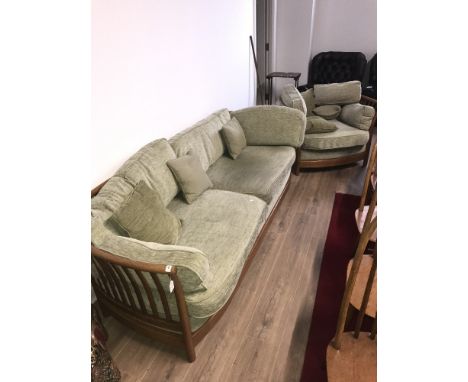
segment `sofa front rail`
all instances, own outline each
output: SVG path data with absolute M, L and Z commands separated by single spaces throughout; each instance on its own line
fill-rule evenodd
M 181 283 L 177 275 L 177 270 L 175 266 L 160 264 L 153 264 L 136 261 L 115 255 L 91 245 L 92 261 L 95 271 L 92 277 L 92 285 L 103 311 L 113 316 L 124 324 L 154 339 L 185 347 L 189 362 L 193 362 L 196 358 L 187 307 Z M 175 319 L 172 315 L 169 306 L 167 293 L 174 293 L 179 317 Z M 164 289 L 162 281 L 164 277 L 169 278 L 170 292 Z

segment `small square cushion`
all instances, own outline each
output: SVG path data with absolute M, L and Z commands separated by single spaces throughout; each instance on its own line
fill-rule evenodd
M 321 117 L 317 116 L 311 116 L 307 118 L 305 134 L 316 133 L 323 133 L 332 132 L 336 130 L 338 130 L 337 129 L 336 125 L 332 122 L 328 121 Z
M 364 105 L 357 103 L 352 104 L 343 106 L 339 119 L 343 122 L 349 125 L 362 130 L 369 130 L 371 124 L 375 114 L 375 110 L 372 106 Z
M 203 169 L 200 160 L 191 150 L 187 155 L 167 161 L 167 164 L 173 173 L 186 201 L 190 204 L 194 201 L 206 190 L 213 187 L 213 184 Z
M 236 159 L 237 157 L 247 145 L 245 135 L 243 130 L 237 119 L 234 117 L 224 125 L 221 131 L 229 153 L 232 158 Z
M 129 237 L 148 242 L 154 242 L 164 244 L 175 244 L 178 238 L 181 224 L 178 218 L 170 211 L 166 208 L 158 192 L 150 188 L 145 182 L 141 181 L 135 187 L 133 191 L 114 214 L 110 218 L 111 222 L 115 224 L 120 228 L 127 233 Z
M 312 88 L 300 93 L 303 98 L 306 105 L 307 114 L 305 115 L 308 117 L 313 115 L 313 109 L 314 109 L 316 105 L 315 104 L 313 89 Z
M 323 118 L 328 120 L 335 119 L 339 116 L 341 111 L 341 107 L 338 105 L 323 105 L 325 106 L 320 106 L 313 109 L 313 113 Z

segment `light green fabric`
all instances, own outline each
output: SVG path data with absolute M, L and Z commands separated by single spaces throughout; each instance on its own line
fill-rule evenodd
M 343 148 L 365 145 L 369 139 L 369 135 L 368 131 L 364 131 L 350 126 L 336 120 L 331 120 L 337 126 L 337 130 L 329 133 L 313 134 L 306 134 L 303 146 L 304 149 L 321 150 L 325 150 Z
M 139 240 L 115 235 L 105 227 L 103 220 L 99 217 L 94 217 L 91 222 L 92 231 L 91 236 L 92 243 L 97 247 L 109 252 L 115 255 L 135 260 L 153 264 L 161 264 L 178 266 L 178 275 L 181 281 L 184 291 L 189 292 L 200 291 L 206 289 L 206 285 L 210 285 L 212 278 L 209 261 L 205 254 L 199 249 L 181 245 L 167 245 L 156 243 L 140 241 Z M 168 280 L 162 285 L 168 290 Z
M 214 186 L 213 185 L 206 173 L 202 167 L 198 157 L 189 150 L 189 154 L 175 159 L 170 160 L 166 163 L 172 171 L 177 182 L 183 193 L 185 200 L 190 204 L 195 200 L 206 190 Z
M 281 100 L 284 105 L 301 111 L 307 115 L 307 107 L 305 102 L 303 98 L 300 93 L 295 86 L 291 84 L 288 84 L 283 87 L 280 97 Z
M 242 128 L 236 118 L 234 117 L 224 125 L 221 131 L 223 136 L 229 153 L 232 158 L 236 159 L 237 157 L 247 145 L 244 132 Z
M 268 146 L 286 146 L 299 147 L 303 144 L 305 130 L 306 118 L 305 114 L 301 111 L 284 106 L 268 105 L 263 106 L 257 106 L 243 109 L 231 112 L 232 116 L 237 118 L 243 129 L 247 140 L 247 145 Z
M 324 105 L 322 106 L 316 107 L 313 111 L 314 114 L 323 118 L 327 120 L 336 119 L 339 115 L 341 111 L 341 106 L 337 105 Z
M 158 191 L 165 205 L 171 201 L 178 192 L 178 188 L 172 173 L 166 165 L 166 161 L 177 157 L 166 139 L 158 139 L 148 144 L 142 148 L 125 162 L 116 173 L 115 175 L 126 179 L 134 186 L 143 180 L 150 188 Z
M 326 105 L 339 104 L 337 105 L 359 102 L 361 97 L 361 85 L 360 81 L 350 81 L 342 83 L 322 84 L 318 84 L 314 85 L 314 89 L 315 103 L 318 105 Z
M 269 204 L 277 191 L 278 187 L 282 185 L 284 179 L 289 177 L 292 166 L 295 160 L 295 151 L 292 147 L 282 146 L 247 146 L 237 158 L 235 161 L 224 156 L 218 159 L 210 168 L 207 173 L 214 185 L 214 188 L 232 191 L 257 196 Z
M 161 198 L 157 192 L 151 189 L 142 181 L 137 185 L 133 191 L 111 218 L 114 221 L 126 232 L 127 236 L 144 241 L 156 242 L 164 244 L 175 244 L 177 240 L 181 226 L 180 222 L 175 215 L 166 208 Z
M 211 283 L 207 286 L 207 290 L 185 295 L 190 316 L 201 318 L 210 316 L 217 312 L 227 301 L 235 288 L 246 259 L 265 220 L 267 208 L 265 202 L 253 196 L 219 190 L 211 189 L 202 194 L 193 204 L 187 205 L 178 196 L 167 207 L 176 214 L 183 222 L 179 241 L 181 245 L 197 247 L 205 253 L 210 265 L 210 270 L 213 275 Z
M 333 150 L 334 149 L 328 150 L 313 150 L 301 149 L 301 160 L 318 160 L 339 158 L 345 156 L 362 152 L 365 150 L 366 146 L 358 146 Z
M 371 124 L 375 114 L 375 111 L 373 107 L 367 105 L 363 105 L 359 103 L 355 103 L 353 104 L 345 105 L 342 109 L 339 119 L 343 122 L 361 130 L 369 130 Z
M 315 133 L 321 133 L 332 132 L 338 129 L 337 128 L 336 126 L 333 122 L 325 120 L 325 119 L 319 116 L 309 116 L 311 117 L 307 117 L 306 132 L 306 134 Z
M 230 120 L 230 114 L 226 108 L 212 114 L 206 118 L 196 123 L 196 124 L 172 137 L 169 141 L 175 152 L 178 157 L 186 155 L 190 150 L 198 156 L 204 170 L 206 171 L 210 165 L 216 161 L 224 152 L 224 143 L 220 131 L 223 125 Z
M 308 117 L 313 115 L 313 110 L 316 106 L 315 103 L 315 99 L 312 87 L 304 92 L 300 93 L 303 98 L 305 102 L 307 111 L 306 116 Z

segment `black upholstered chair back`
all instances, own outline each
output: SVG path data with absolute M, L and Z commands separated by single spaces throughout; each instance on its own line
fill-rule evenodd
M 331 51 L 327 52 L 322 52 L 313 57 L 309 65 L 308 80 L 307 86 L 311 87 L 315 84 L 337 83 L 355 80 L 363 81 L 363 79 L 367 61 L 365 55 L 360 52 L 346 52 Z
M 375 54 L 369 63 L 369 76 L 368 85 L 376 88 L 377 86 L 377 54 Z

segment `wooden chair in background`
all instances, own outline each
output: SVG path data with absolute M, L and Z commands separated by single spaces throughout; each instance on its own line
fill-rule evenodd
M 372 147 L 367 170 L 362 193 L 361 196 L 359 207 L 355 212 L 355 218 L 358 230 L 361 234 L 364 226 L 377 216 L 377 143 Z M 376 231 L 371 239 L 372 242 L 376 243 Z M 370 203 L 366 205 L 366 204 L 370 198 Z
M 350 267 L 345 290 L 341 304 L 335 336 L 327 349 L 327 365 L 328 381 L 333 382 L 372 382 L 376 381 L 377 353 L 376 335 L 377 329 L 377 309 L 369 306 L 377 301 L 372 302 L 372 295 L 377 266 L 377 249 L 372 256 L 364 255 L 367 246 L 377 227 L 377 218 L 374 218 L 364 225 L 355 256 L 350 262 Z M 350 303 L 360 307 L 353 333 L 344 331 Z M 369 313 L 372 309 L 376 309 L 371 332 L 364 336 L 360 336 L 364 314 Z M 368 267 L 367 274 L 363 279 L 364 267 Z

